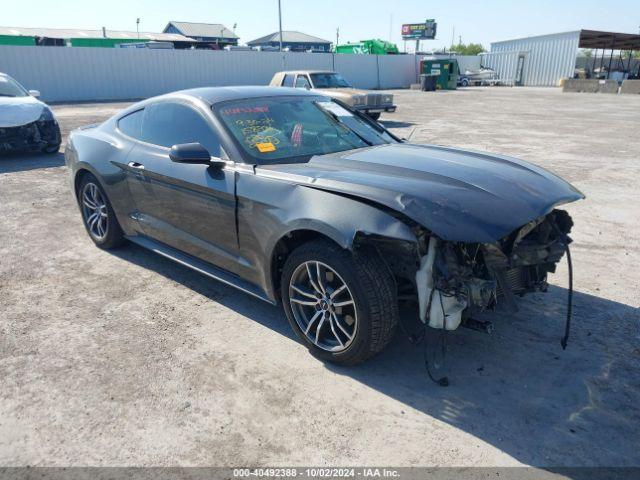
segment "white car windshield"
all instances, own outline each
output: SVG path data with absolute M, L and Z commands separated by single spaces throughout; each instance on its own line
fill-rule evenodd
M 14 80 L 8 76 L 0 75 L 0 97 L 24 97 L 28 96 L 28 92 L 19 84 Z

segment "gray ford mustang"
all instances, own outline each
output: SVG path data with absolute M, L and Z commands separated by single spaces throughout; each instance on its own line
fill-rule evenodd
M 294 89 L 261 87 L 198 88 L 169 94 L 139 102 L 99 125 L 88 126 L 72 132 L 66 151 L 72 186 L 88 235 L 99 248 L 115 248 L 128 240 L 268 302 L 281 302 L 293 329 L 311 351 L 322 358 L 344 364 L 359 363 L 388 345 L 399 320 L 398 299 L 413 301 L 416 316 L 428 327 L 452 330 L 473 320 L 473 313 L 493 309 L 500 303 L 515 308 L 514 296 L 545 289 L 548 271 L 552 273 L 570 241 L 571 217 L 557 206 L 583 198 L 581 193 L 551 172 L 517 159 L 437 146 L 408 144 L 362 114 L 326 96 Z

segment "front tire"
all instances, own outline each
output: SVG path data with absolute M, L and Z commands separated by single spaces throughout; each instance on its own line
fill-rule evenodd
M 380 111 L 375 113 L 368 113 L 368 116 L 375 121 L 378 121 L 381 115 Z
M 353 254 L 327 241 L 314 241 L 296 248 L 287 259 L 283 269 L 281 288 L 283 305 L 290 325 L 311 353 L 324 360 L 344 365 L 354 365 L 362 362 L 383 349 L 392 339 L 399 318 L 395 280 L 376 250 L 364 247 Z
M 78 201 L 82 215 L 83 223 L 91 239 L 99 248 L 106 249 L 118 248 L 124 241 L 124 234 L 119 224 L 112 207 L 104 190 L 94 175 L 87 173 L 82 178 L 78 190 Z

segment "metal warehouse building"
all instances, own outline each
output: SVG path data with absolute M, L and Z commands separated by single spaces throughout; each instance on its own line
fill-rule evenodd
M 563 78 L 571 78 L 574 73 L 581 31 L 568 32 L 510 40 L 491 43 L 490 52 L 483 55 L 482 66 L 494 69 L 505 83 L 527 86 L 555 86 Z

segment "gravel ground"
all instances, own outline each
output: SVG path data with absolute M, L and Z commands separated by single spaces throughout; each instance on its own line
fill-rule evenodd
M 396 91 L 398 113 L 382 116 L 388 127 L 416 142 L 428 142 L 515 155 L 555 171 L 587 194 L 587 200 L 567 206 L 574 219 L 575 321 L 569 348 L 563 352 L 559 344 L 565 314 L 567 269 L 564 262 L 550 280 L 550 292 L 524 298 L 516 315 L 494 315 L 494 335 L 461 329 L 448 336 L 449 388 L 438 387 L 425 376 L 422 351 L 400 334 L 383 353 L 357 368 L 338 368 L 315 359 L 293 338 L 282 311 L 132 245 L 110 253 L 95 248 L 85 233 L 70 191 L 63 155 L 0 158 L 0 465 L 202 466 L 275 465 L 576 466 L 640 466 L 640 211 L 638 146 L 640 96 L 562 94 L 558 89 L 472 88 L 450 92 Z M 65 131 L 104 119 L 126 104 L 55 105 L 54 109 Z

